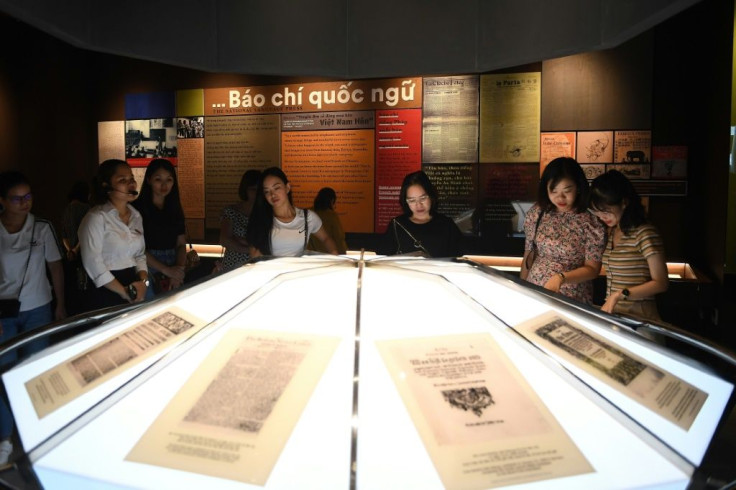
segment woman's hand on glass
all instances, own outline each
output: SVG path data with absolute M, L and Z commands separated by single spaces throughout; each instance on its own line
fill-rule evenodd
M 616 305 L 619 301 L 621 299 L 622 295 L 621 291 L 616 291 L 611 293 L 601 307 L 602 311 L 612 314 L 614 309 Z
M 556 273 L 545 283 L 544 288 L 551 291 L 555 292 L 559 292 L 561 287 L 564 282 L 561 275 Z

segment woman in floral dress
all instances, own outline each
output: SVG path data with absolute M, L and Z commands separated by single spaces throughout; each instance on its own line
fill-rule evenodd
M 223 209 L 221 220 L 220 243 L 225 249 L 221 269 L 217 272 L 226 272 L 234 269 L 246 263 L 249 258 L 249 245 L 246 240 L 246 235 L 249 218 L 253 205 L 261 172 L 257 170 L 248 170 L 242 175 L 238 193 L 240 200 L 239 202 L 228 206 Z
M 522 261 L 521 278 L 550 290 L 588 304 L 592 303 L 592 280 L 599 275 L 605 243 L 605 227 L 597 218 L 587 211 L 588 184 L 580 165 L 572 158 L 562 157 L 554 160 L 545 168 L 540 182 L 538 199 L 525 218 L 525 253 Z

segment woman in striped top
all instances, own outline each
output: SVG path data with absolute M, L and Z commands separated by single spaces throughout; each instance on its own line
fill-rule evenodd
M 594 179 L 592 184 L 590 202 L 591 212 L 607 225 L 610 233 L 603 257 L 603 264 L 606 269 L 607 283 L 607 296 L 601 310 L 608 312 L 628 314 L 645 319 L 660 320 L 654 296 L 667 290 L 668 282 L 664 251 L 662 241 L 656 228 L 648 222 L 639 196 L 630 181 L 622 174 L 614 169 Z

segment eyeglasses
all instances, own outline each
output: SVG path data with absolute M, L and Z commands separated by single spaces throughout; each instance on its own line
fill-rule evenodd
M 615 214 L 611 212 L 597 210 L 592 208 L 588 208 L 588 212 L 600 218 L 614 218 Z
M 429 197 L 427 194 L 426 194 L 413 198 L 407 198 L 406 200 L 407 204 L 412 205 L 414 205 L 418 203 L 425 203 Z
M 20 196 L 9 196 L 8 199 L 10 202 L 17 205 L 23 203 L 23 202 L 27 202 L 32 200 L 32 193 L 27 193 L 26 195 Z

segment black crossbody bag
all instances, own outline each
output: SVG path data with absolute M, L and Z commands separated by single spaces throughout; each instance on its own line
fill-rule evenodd
M 12 299 L 0 299 L 0 318 L 14 318 L 18 316 L 20 311 L 20 300 L 19 300 L 28 267 L 29 266 L 32 249 L 34 242 L 35 227 L 36 223 L 34 218 L 34 221 L 32 231 L 31 241 L 29 245 L 29 252 L 20 287 L 16 298 Z

